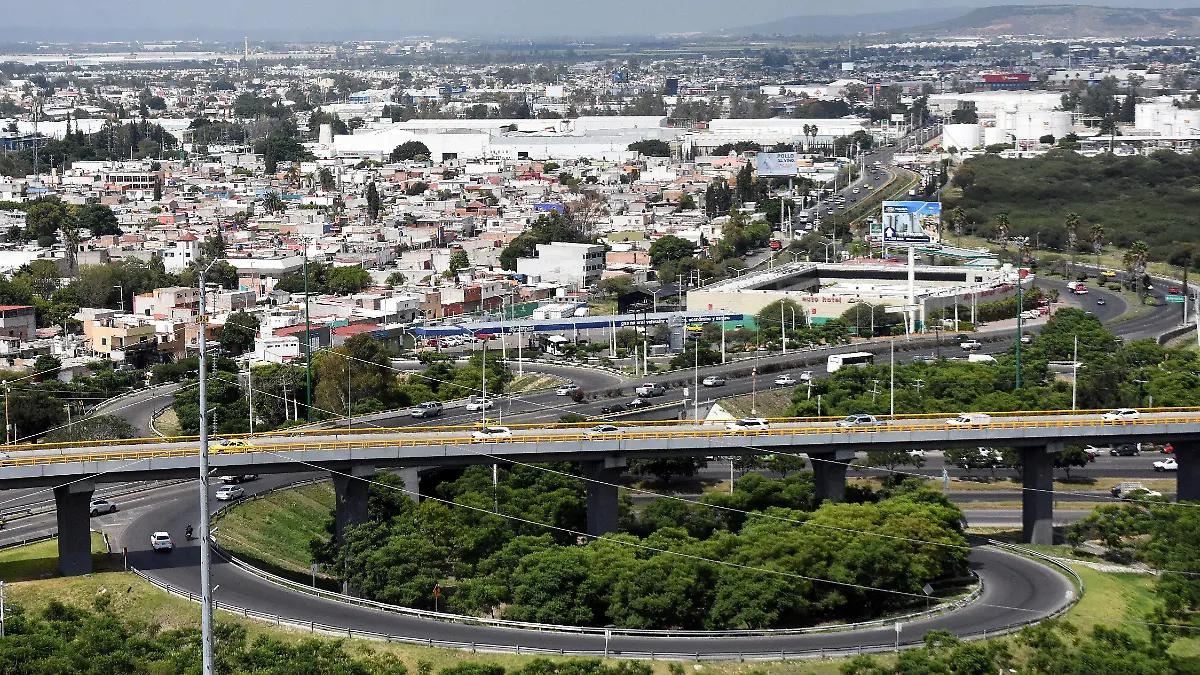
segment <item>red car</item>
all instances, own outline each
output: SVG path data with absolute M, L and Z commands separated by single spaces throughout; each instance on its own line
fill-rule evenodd
M 1174 452 L 1173 444 L 1168 443 L 1162 447 L 1160 451 L 1161 453 L 1170 454 Z
M 778 250 L 782 249 L 782 242 L 778 240 L 771 240 L 769 243 L 769 247 L 773 250 Z
M 1171 294 L 1179 294 L 1181 290 L 1177 287 L 1171 285 L 1168 292 Z

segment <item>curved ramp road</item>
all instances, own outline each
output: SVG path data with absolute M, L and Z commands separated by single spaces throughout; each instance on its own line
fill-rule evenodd
M 290 619 L 411 638 L 554 650 L 602 652 L 606 647 L 603 635 L 588 635 L 457 624 L 395 614 L 321 598 L 283 588 L 241 570 L 214 555 L 213 584 L 219 587 L 213 597 L 221 602 Z M 1074 592 L 1071 581 L 1053 569 L 1016 555 L 991 548 L 975 548 L 970 557 L 971 565 L 985 586 L 978 602 L 944 615 L 903 624 L 901 642 L 918 643 L 927 630 L 944 629 L 962 637 L 996 633 L 1019 623 L 1045 618 L 1068 606 Z M 189 494 L 129 523 L 120 543 L 129 547 L 129 564 L 161 582 L 199 594 L 199 542 L 183 542 L 183 528 L 192 521 L 198 495 L 191 489 Z M 613 636 L 608 643 L 609 652 L 667 653 L 707 655 L 728 654 L 760 654 L 824 650 L 845 651 L 895 644 L 895 629 L 890 625 L 881 628 L 801 635 L 714 638 L 710 637 L 641 637 Z M 165 529 L 176 538 L 176 549 L 168 553 L 149 551 L 149 533 Z

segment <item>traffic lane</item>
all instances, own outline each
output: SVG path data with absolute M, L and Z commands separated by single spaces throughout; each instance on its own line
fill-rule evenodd
M 1017 528 L 1023 526 L 1023 517 L 1021 509 L 964 509 L 963 514 L 967 527 L 1012 527 Z M 1091 511 L 1080 510 L 1055 509 L 1053 516 L 1053 523 L 1057 526 L 1068 525 L 1082 520 L 1091 514 Z
M 149 425 L 154 413 L 160 408 L 172 402 L 174 395 L 183 385 L 174 384 L 156 388 L 138 395 L 103 405 L 95 411 L 94 415 L 102 415 L 111 414 L 125 420 L 135 427 L 139 432 L 150 433 Z
M 311 621 L 359 630 L 419 639 L 448 640 L 471 643 L 573 650 L 603 650 L 605 643 L 603 635 L 579 635 L 443 623 L 387 613 L 315 597 L 276 586 L 241 570 L 215 556 L 212 572 L 215 600 L 304 622 Z M 975 549 L 969 561 L 986 585 L 982 601 L 1006 606 L 998 607 L 973 605 L 936 618 L 904 625 L 911 634 L 905 641 L 916 641 L 928 630 L 943 628 L 961 634 L 995 630 L 1018 621 L 1047 615 L 1059 607 L 1070 583 L 1037 563 L 995 550 Z M 628 637 L 614 636 L 608 643 L 609 651 L 715 653 L 823 649 L 850 649 L 866 644 L 888 644 L 895 638 L 890 626 L 883 629 L 794 636 L 705 639 Z M 145 522 L 129 529 L 143 534 L 130 549 L 129 563 L 159 580 L 199 594 L 199 553 L 194 541 L 167 553 L 149 551 L 148 534 L 164 525 L 182 533 L 188 509 L 172 503 L 153 523 L 147 515 Z

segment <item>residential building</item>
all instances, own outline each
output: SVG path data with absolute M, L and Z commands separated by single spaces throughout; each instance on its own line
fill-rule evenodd
M 554 242 L 549 244 L 537 244 L 537 258 L 517 258 L 517 273 L 526 275 L 531 281 L 537 280 L 562 284 L 574 284 L 580 286 L 587 286 L 600 280 L 605 267 L 605 246 L 596 244 Z

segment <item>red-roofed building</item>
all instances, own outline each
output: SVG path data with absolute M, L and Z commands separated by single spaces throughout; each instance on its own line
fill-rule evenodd
M 356 335 L 381 330 L 381 326 L 374 324 L 353 324 L 337 327 L 332 330 L 332 345 L 335 347 L 341 346 L 350 338 Z

